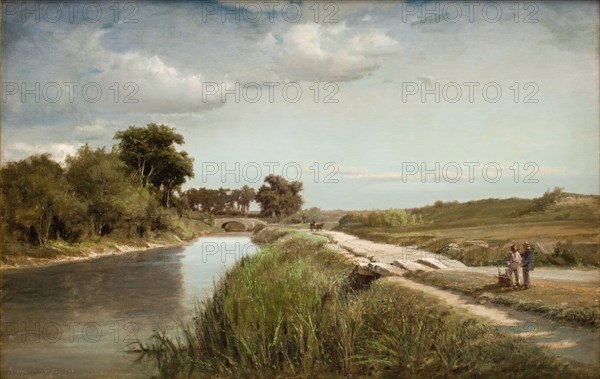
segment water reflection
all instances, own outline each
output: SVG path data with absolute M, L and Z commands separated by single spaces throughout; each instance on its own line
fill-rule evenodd
M 242 256 L 255 252 L 256 248 L 246 235 L 204 237 L 185 247 L 131 253 L 84 262 L 77 262 L 56 266 L 5 273 L 2 279 L 2 377 L 65 378 L 107 377 L 114 378 L 147 378 L 153 374 L 153 369 L 130 363 L 136 356 L 127 352 L 135 339 L 146 340 L 156 328 L 172 332 L 180 319 L 186 321 L 190 319 L 196 299 L 205 297 L 212 291 L 213 283 L 224 270 Z

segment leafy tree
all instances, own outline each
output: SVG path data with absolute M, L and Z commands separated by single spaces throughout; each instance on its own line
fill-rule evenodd
M 259 189 L 256 195 L 256 202 L 261 206 L 261 215 L 269 217 L 278 217 L 290 215 L 300 210 L 303 203 L 303 200 L 300 194 L 303 188 L 302 182 L 298 181 L 287 181 L 284 177 L 276 175 L 270 175 L 265 178 L 264 183 Z
M 216 214 L 217 205 L 219 194 L 217 190 L 204 188 L 199 188 L 197 194 L 197 198 L 202 210 L 203 211 L 209 213 Z
M 241 194 L 241 190 L 239 189 L 232 189 L 229 195 L 229 200 L 227 205 L 229 213 L 230 212 L 242 213 L 242 208 L 240 202 Z
M 151 185 L 158 194 L 163 205 L 168 208 L 173 191 L 180 190 L 181 185 L 189 178 L 193 177 L 193 159 L 184 151 L 180 152 L 176 150 L 176 145 L 184 144 L 184 137 L 180 134 L 176 133 L 175 129 L 167 126 L 151 123 L 144 127 L 131 126 L 126 130 L 117 132 L 114 138 L 120 141 L 118 145 L 119 156 L 129 167 L 135 179 L 139 180 L 140 184 L 145 187 Z
M 236 214 L 247 214 L 251 201 L 255 199 L 256 192 L 253 188 L 246 186 L 241 187 L 243 188 L 230 190 L 226 188 L 213 189 L 203 188 L 193 188 L 186 191 L 183 195 L 188 208 L 194 210 L 214 214 Z
M 127 175 L 127 167 L 115 152 L 106 152 L 104 148 L 93 150 L 86 144 L 79 149 L 75 155 L 66 157 L 66 176 L 72 192 L 85 206 L 87 215 L 87 222 L 93 235 L 102 235 L 108 233 L 120 223 L 130 223 L 135 227 L 142 223 L 146 215 L 146 209 L 149 202 L 147 190 L 143 188 L 134 186 Z
M 19 238 L 35 241 L 41 245 L 45 245 L 51 237 L 51 231 L 54 224 L 60 221 L 60 217 L 71 199 L 68 193 L 62 167 L 50 157 L 49 153 L 40 155 L 33 155 L 23 160 L 7 163 L 2 169 L 2 179 L 1 188 L 4 205 L 2 209 L 2 216 L 7 225 L 8 233 L 19 233 Z
M 248 214 L 249 210 L 250 203 L 255 200 L 256 196 L 256 190 L 246 185 L 245 185 L 239 190 L 239 194 L 236 200 L 239 206 L 239 210 L 244 214 Z
M 201 200 L 199 190 L 194 188 L 191 188 L 183 193 L 181 198 L 185 201 L 186 207 L 192 210 L 196 211 L 200 211 L 201 209 Z

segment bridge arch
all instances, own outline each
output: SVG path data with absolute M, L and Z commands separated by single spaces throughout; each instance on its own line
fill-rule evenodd
M 251 231 L 258 225 L 266 225 L 267 223 L 261 220 L 249 218 L 216 218 L 214 221 L 214 225 L 223 229 L 227 231 Z

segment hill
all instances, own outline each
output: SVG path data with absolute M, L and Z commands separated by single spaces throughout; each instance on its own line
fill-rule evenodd
M 535 199 L 511 198 L 507 199 L 488 199 L 463 202 L 437 202 L 432 205 L 406 210 L 419 221 L 397 226 L 375 226 L 365 222 L 343 222 L 353 217 L 345 216 L 335 228 L 374 241 L 405 245 L 418 245 L 425 250 L 443 253 L 471 265 L 490 265 L 499 264 L 512 243 L 532 242 L 538 252 L 540 264 L 567 265 L 600 265 L 599 236 L 600 226 L 600 197 L 595 195 L 585 195 L 570 193 L 564 193 L 558 188 Z M 371 219 L 366 217 L 371 211 L 362 211 L 349 214 L 359 215 L 358 219 Z

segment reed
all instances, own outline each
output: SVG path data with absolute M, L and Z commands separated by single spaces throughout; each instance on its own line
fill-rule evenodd
M 518 373 L 549 377 L 574 377 L 586 375 L 561 364 L 538 348 L 513 340 L 498 333 L 494 327 L 459 313 L 436 299 L 385 281 L 376 281 L 366 290 L 355 289 L 352 268 L 334 252 L 325 248 L 323 242 L 296 235 L 265 247 L 257 255 L 245 257 L 216 284 L 213 296 L 200 304 L 192 327 L 182 327 L 180 333 L 172 338 L 158 331 L 147 346 L 141 345 L 142 357 L 150 358 L 157 364 L 161 376 L 170 378 L 183 377 L 296 377 L 300 378 L 365 376 L 440 377 L 493 377 Z

